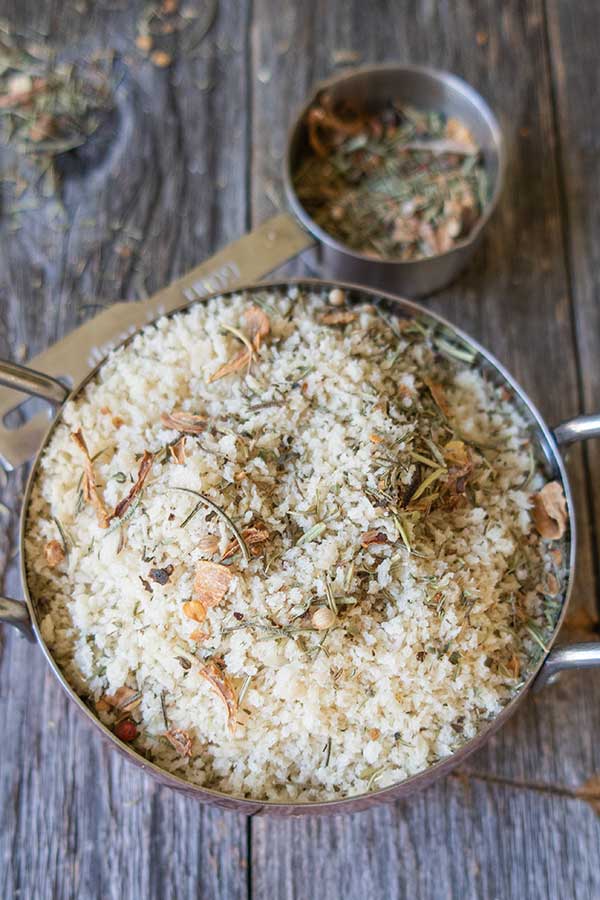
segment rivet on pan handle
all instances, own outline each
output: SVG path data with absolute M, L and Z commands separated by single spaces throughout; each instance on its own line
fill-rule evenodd
M 101 361 L 112 348 L 138 329 L 159 316 L 195 299 L 199 299 L 213 292 L 229 290 L 258 280 L 281 265 L 314 245 L 315 241 L 290 214 L 284 213 L 272 217 L 252 232 L 235 241 L 175 282 L 145 301 L 116 304 L 80 326 L 48 349 L 28 362 L 28 366 L 55 379 L 66 378 L 75 387 Z M 42 413 L 16 428 L 10 430 L 4 423 L 5 416 L 19 404 L 18 393 L 0 386 L 0 464 L 9 470 L 18 467 L 32 457 L 39 448 L 48 427 L 48 418 Z

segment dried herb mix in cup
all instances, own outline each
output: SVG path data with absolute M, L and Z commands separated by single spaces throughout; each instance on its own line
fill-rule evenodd
M 560 485 L 546 480 L 534 456 L 531 431 L 506 389 L 492 385 L 477 368 L 472 351 L 442 329 L 419 319 L 397 320 L 370 304 L 348 305 L 343 292 L 291 287 L 214 300 L 160 320 L 111 355 L 82 393 L 68 402 L 41 460 L 31 497 L 25 539 L 25 564 L 44 639 L 68 680 L 107 726 L 143 756 L 191 782 L 238 796 L 290 801 L 341 797 L 397 783 L 454 752 L 503 709 L 540 658 L 561 609 L 565 569 L 566 506 Z
M 332 237 L 351 249 L 372 257 L 401 261 L 412 261 L 447 252 L 469 235 L 484 210 L 490 189 L 480 150 L 467 127 L 455 118 L 448 118 L 436 111 L 422 110 L 392 102 L 374 115 L 358 114 L 347 109 L 334 109 L 326 92 L 308 112 L 307 121 L 310 150 L 294 174 L 294 186 L 300 201 L 316 223 Z

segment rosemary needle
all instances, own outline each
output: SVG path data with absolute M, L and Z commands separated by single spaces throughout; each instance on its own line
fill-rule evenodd
M 245 561 L 250 562 L 250 554 L 246 543 L 240 531 L 230 517 L 215 503 L 203 494 L 194 490 L 183 487 L 173 487 L 169 489 L 188 493 L 196 497 L 200 500 L 182 523 L 181 527 L 185 527 L 198 511 L 204 505 L 213 511 L 221 520 L 225 522 L 232 532 L 239 546 Z

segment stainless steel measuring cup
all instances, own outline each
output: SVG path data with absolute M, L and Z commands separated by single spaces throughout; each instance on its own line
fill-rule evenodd
M 452 281 L 466 265 L 478 245 L 495 208 L 501 191 L 505 164 L 500 126 L 485 100 L 466 82 L 452 74 L 424 66 L 384 64 L 350 70 L 318 84 L 293 123 L 288 138 L 283 174 L 286 195 L 293 214 L 283 214 L 265 222 L 266 236 L 270 236 L 270 269 L 264 266 L 259 245 L 251 250 L 257 270 L 245 273 L 244 281 L 253 280 L 305 250 L 315 250 L 306 261 L 327 277 L 359 283 L 416 299 L 432 293 Z M 392 100 L 419 108 L 435 110 L 457 119 L 466 125 L 480 148 L 490 185 L 490 196 L 480 218 L 468 235 L 447 252 L 412 261 L 378 259 L 352 250 L 324 231 L 308 214 L 297 195 L 294 185 L 294 175 L 300 162 L 310 152 L 307 119 L 308 110 L 326 93 L 333 107 L 350 104 L 355 111 L 371 115 L 384 108 Z M 215 291 L 230 289 L 239 283 L 239 273 L 234 264 L 224 258 L 222 265 L 207 277 L 203 274 L 185 295 L 191 300 Z
M 451 74 L 420 66 L 379 65 L 362 68 L 336 77 L 318 86 L 296 120 L 289 134 L 285 164 L 284 179 L 288 202 L 300 221 L 318 240 L 316 256 L 319 266 L 328 277 L 360 283 L 409 297 L 423 297 L 443 287 L 456 277 L 471 257 L 496 206 L 503 182 L 504 158 L 501 131 L 495 116 L 481 96 L 463 80 Z M 437 110 L 461 121 L 467 126 L 481 150 L 485 167 L 491 186 L 490 196 L 480 218 L 467 237 L 459 241 L 450 251 L 414 261 L 376 259 L 350 249 L 329 235 L 312 220 L 302 205 L 294 188 L 293 175 L 309 150 L 308 139 L 307 114 L 319 96 L 326 92 L 329 96 L 333 107 L 351 105 L 353 109 L 372 114 L 383 108 L 390 99 L 419 108 Z

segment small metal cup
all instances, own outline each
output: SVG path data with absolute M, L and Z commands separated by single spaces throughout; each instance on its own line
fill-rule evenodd
M 296 119 L 289 136 L 284 171 L 284 182 L 288 201 L 293 211 L 305 228 L 317 238 L 316 264 L 328 277 L 367 285 L 404 296 L 422 297 L 442 288 L 456 277 L 470 259 L 497 204 L 503 181 L 504 159 L 502 136 L 498 122 L 487 104 L 475 90 L 457 76 L 427 67 L 408 65 L 380 65 L 356 69 L 320 83 Z M 481 150 L 491 187 L 490 197 L 482 215 L 467 237 L 448 252 L 415 261 L 380 260 L 352 250 L 322 230 L 308 214 L 298 198 L 293 183 L 293 175 L 302 159 L 311 151 L 308 140 L 307 113 L 323 91 L 328 91 L 334 107 L 339 103 L 347 102 L 354 108 L 370 114 L 375 113 L 391 100 L 420 108 L 436 110 L 458 119 L 468 127 Z

